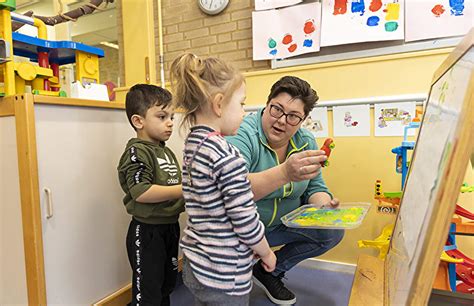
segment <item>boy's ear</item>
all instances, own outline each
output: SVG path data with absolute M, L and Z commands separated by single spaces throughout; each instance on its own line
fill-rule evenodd
M 212 109 L 216 116 L 220 118 L 222 115 L 223 103 L 224 98 L 223 94 L 219 93 L 215 95 L 211 103 L 212 105 Z
M 131 116 L 131 121 L 134 127 L 138 130 L 142 129 L 143 127 L 143 118 L 140 116 L 136 114 L 135 114 Z

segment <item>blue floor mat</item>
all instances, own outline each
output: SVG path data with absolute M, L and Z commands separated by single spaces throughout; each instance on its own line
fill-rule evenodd
M 284 280 L 287 287 L 295 293 L 297 299 L 296 306 L 344 306 L 348 305 L 349 297 L 353 279 L 353 274 L 323 270 L 317 270 L 296 266 L 286 274 L 286 280 Z M 181 282 L 178 282 L 177 287 L 173 293 L 171 299 L 171 305 L 176 306 L 189 306 L 193 305 L 193 298 L 191 294 Z M 250 306 L 265 306 L 274 305 L 266 296 L 263 290 L 256 286 L 254 286 L 251 293 L 250 302 Z

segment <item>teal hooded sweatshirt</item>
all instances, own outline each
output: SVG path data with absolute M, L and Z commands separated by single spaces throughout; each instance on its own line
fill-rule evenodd
M 325 184 L 321 174 L 312 179 L 298 182 L 291 182 L 269 194 L 263 198 L 256 202 L 257 209 L 260 215 L 260 219 L 268 229 L 281 224 L 280 218 L 290 212 L 302 205 L 307 204 L 310 196 L 317 192 L 325 192 L 332 196 Z M 263 109 L 258 111 L 245 117 L 238 131 L 237 135 L 225 138 L 238 148 L 243 158 L 245 159 L 249 173 L 254 173 L 263 171 L 273 167 L 279 165 L 277 154 L 268 144 L 267 140 L 262 128 L 262 120 L 261 120 Z M 314 136 L 306 129 L 300 128 L 290 140 L 287 152 L 287 158 L 294 153 L 309 150 L 314 150 L 318 149 Z

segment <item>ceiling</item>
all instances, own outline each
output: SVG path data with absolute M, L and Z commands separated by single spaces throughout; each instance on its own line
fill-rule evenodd
M 76 21 L 70 23 L 70 31 L 72 40 L 90 45 L 97 45 L 104 41 L 109 42 L 117 42 L 116 6 L 114 2 L 105 7 L 102 5 L 103 10 L 94 12 L 93 14 L 83 16 Z M 58 9 L 53 7 L 58 7 L 59 0 L 16 0 L 17 8 L 19 13 L 25 12 L 31 10 L 39 15 L 48 16 L 52 16 L 57 14 Z M 90 1 L 78 0 L 61 0 L 63 5 L 68 5 L 67 11 L 77 8 Z

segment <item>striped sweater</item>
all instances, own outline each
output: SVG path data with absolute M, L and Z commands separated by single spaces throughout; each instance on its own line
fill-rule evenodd
M 237 149 L 211 128 L 207 126 L 200 125 L 192 128 L 187 138 L 184 150 L 183 175 L 183 193 L 188 220 L 180 245 L 193 270 L 195 277 L 205 286 L 223 291 L 230 295 L 244 295 L 250 292 L 252 285 L 251 281 L 253 252 L 249 247 L 260 242 L 264 236 L 264 226 L 260 221 L 253 198 L 245 164 Z

